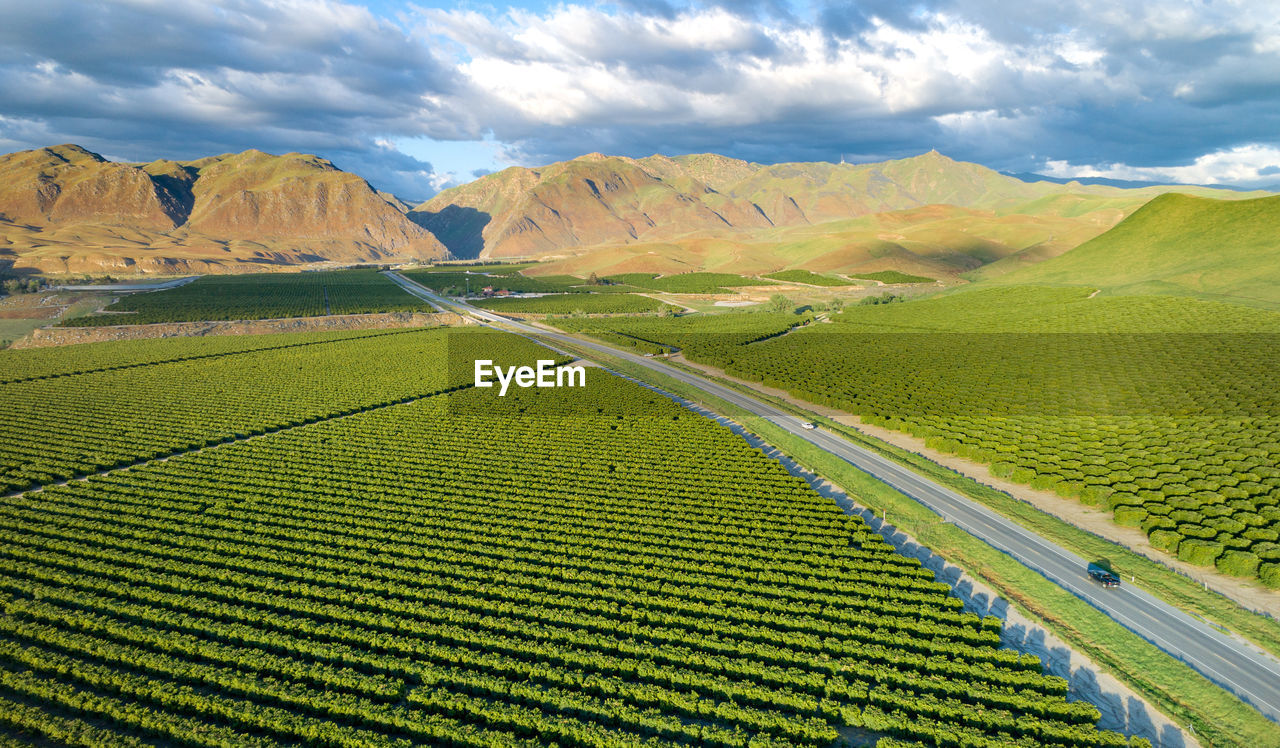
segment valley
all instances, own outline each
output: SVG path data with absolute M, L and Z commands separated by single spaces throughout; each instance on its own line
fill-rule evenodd
M 12 303 L 30 332 L 0 356 L 0 473 L 1 735 L 107 744 L 407 744 L 1107 746 L 1273 746 L 1280 670 L 1280 513 L 1276 337 L 1280 318 L 1268 281 L 1272 198 L 1204 189 L 1124 188 L 1027 182 L 935 154 L 873 165 L 753 164 L 715 156 L 627 159 L 599 156 L 486 176 L 416 207 L 372 190 L 378 209 L 346 206 L 365 184 L 320 159 L 250 153 L 180 164 L 120 165 L 65 147 L 9 161 L 11 171 L 34 159 L 59 197 L 0 209 L 34 243 L 131 222 L 148 251 L 201 234 L 269 237 L 287 252 L 164 267 L 201 276 L 166 288 L 79 280 L 11 241 Z M 507 388 L 516 369 L 547 356 L 584 374 L 585 388 Z M 127 185 L 146 198 L 107 217 L 79 205 L 86 185 Z M 501 392 L 472 379 L 481 359 L 508 374 Z M 1119 590 L 1098 588 L 1082 569 L 1100 562 L 1118 574 Z M 1066 649 L 1047 652 L 1019 628 L 1025 620 Z M 54 316 L 33 300 L 67 298 Z

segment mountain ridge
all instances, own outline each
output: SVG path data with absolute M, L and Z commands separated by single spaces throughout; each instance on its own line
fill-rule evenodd
M 1236 199 L 1259 194 L 1180 186 L 1135 188 L 1025 181 L 932 151 L 908 158 L 865 164 L 810 162 L 760 164 L 713 153 L 635 158 L 595 153 L 537 167 L 514 166 L 442 192 L 413 207 L 319 156 L 297 153 L 274 155 L 253 149 L 186 161 L 114 162 L 78 146 L 66 144 L 0 156 L 0 266 L 44 272 L 239 272 L 315 262 L 362 262 L 396 259 L 536 258 L 548 261 L 535 272 L 673 272 L 702 269 L 752 273 L 801 268 L 824 272 L 896 270 L 933 277 L 994 277 L 1057 256 L 1111 228 L 1150 199 L 1169 190 Z
M 278 156 L 254 150 L 182 162 L 163 159 L 143 164 L 113 162 L 80 146 L 66 144 L 0 156 L 0 260 L 11 266 L 46 272 L 94 272 L 102 269 L 147 272 L 237 272 L 275 265 L 322 261 L 370 261 L 392 256 L 434 260 L 449 256 L 432 234 L 406 218 L 404 206 L 378 192 L 360 176 L 340 170 L 326 159 L 296 152 Z
M 709 243 L 728 242 L 735 247 L 724 256 L 757 257 L 761 237 L 779 247 L 791 245 L 784 233 L 812 234 L 815 227 L 831 225 L 830 237 L 837 237 L 847 221 L 941 205 L 981 212 L 973 228 L 961 226 L 961 213 L 922 216 L 938 225 L 915 224 L 912 231 L 853 232 L 842 260 L 796 257 L 771 249 L 761 267 L 777 270 L 792 265 L 821 271 L 871 263 L 863 269 L 956 275 L 1015 256 L 1002 270 L 1052 257 L 1110 228 L 1153 196 L 1169 189 L 1236 199 L 1254 194 L 1199 187 L 1161 186 L 1126 189 L 1113 186 L 1027 182 L 972 163 L 956 161 L 934 150 L 914 157 L 867 164 L 800 162 L 764 165 L 713 154 L 655 155 L 638 159 L 594 153 L 540 167 L 513 167 L 450 189 L 415 207 L 408 216 L 437 235 L 456 256 L 483 259 L 552 258 L 555 272 L 677 271 L 691 263 L 705 269 L 731 269 L 700 253 Z M 947 253 L 948 242 L 972 248 Z M 597 261 L 596 254 L 618 258 L 617 262 Z M 892 255 L 896 261 L 871 262 Z

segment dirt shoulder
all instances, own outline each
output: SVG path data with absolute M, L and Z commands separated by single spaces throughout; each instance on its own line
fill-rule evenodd
M 680 354 L 674 354 L 671 360 L 742 385 L 818 414 L 875 438 L 919 455 L 977 481 L 1006 493 L 1072 525 L 1109 540 L 1195 580 L 1246 608 L 1280 618 L 1280 593 L 1268 590 L 1248 581 L 1225 576 L 1209 568 L 1191 565 L 1152 547 L 1140 529 L 1122 527 L 1114 523 L 1109 512 L 1061 497 L 1052 492 L 1038 490 L 990 475 L 988 466 L 925 447 L 925 441 L 907 434 L 864 423 L 860 418 L 831 407 L 813 404 L 795 397 L 783 390 L 730 376 L 717 368 L 688 361 Z

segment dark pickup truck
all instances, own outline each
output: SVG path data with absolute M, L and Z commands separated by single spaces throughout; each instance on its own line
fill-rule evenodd
M 1120 579 L 1108 569 L 1094 564 L 1090 564 L 1087 570 L 1090 577 L 1095 581 L 1107 588 L 1120 587 Z

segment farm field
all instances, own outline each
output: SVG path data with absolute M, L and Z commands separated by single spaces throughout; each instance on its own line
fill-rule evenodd
M 782 334 L 813 320 L 812 315 L 799 315 L 789 312 L 754 312 L 693 316 L 674 321 L 669 319 L 616 319 L 604 321 L 568 319 L 555 320 L 555 326 L 567 332 L 586 333 L 616 345 L 643 353 L 661 354 L 683 349 L 695 350 L 714 357 L 730 357 L 742 346 Z
M 608 286 L 587 286 L 585 279 L 567 275 L 529 277 L 516 273 L 489 276 L 478 272 L 450 272 L 427 270 L 406 270 L 403 275 L 432 290 L 447 295 L 464 295 L 469 287 L 472 294 L 478 294 L 486 285 L 498 290 L 505 290 L 515 293 L 576 293 L 580 294 L 608 290 Z M 621 290 L 632 291 L 637 289 L 627 288 Z
M 466 271 L 473 273 L 482 273 L 492 275 L 512 275 L 519 274 L 526 270 L 539 264 L 535 262 L 514 263 L 475 263 L 471 264 L 455 263 L 444 264 L 421 268 L 414 268 L 411 272 L 417 273 L 434 272 L 459 273 Z
M 677 308 L 654 299 L 638 295 L 613 293 L 609 294 L 556 294 L 533 298 L 506 298 L 477 300 L 472 305 L 498 312 L 564 315 L 577 313 L 592 314 L 629 314 L 658 312 L 665 308 L 673 311 Z
M 761 277 L 786 282 L 797 282 L 812 285 L 835 287 L 842 286 L 856 285 L 857 283 L 819 274 L 806 270 L 800 269 L 791 269 L 768 274 Z
M 272 430 L 444 391 L 471 383 L 473 374 L 467 346 L 483 345 L 484 331 L 461 335 L 437 328 L 362 336 L 278 336 L 277 348 L 253 349 L 118 369 L 0 384 L 0 490 L 11 491 Z M 125 344 L 103 344 L 120 353 L 129 351 Z M 526 350 L 533 344 L 520 342 L 512 351 Z M 177 347 L 190 354 L 198 343 Z M 456 365 L 452 370 L 442 366 L 447 361 Z M 140 351 L 155 351 L 150 344 Z
M 7 350 L 0 352 L 0 384 L 23 380 L 38 379 L 175 361 L 205 358 L 252 351 L 300 346 L 332 341 L 396 334 L 379 331 L 347 331 L 343 332 L 322 332 L 279 335 L 213 336 L 195 338 L 164 338 L 94 343 L 70 346 Z
M 1280 395 L 1272 383 L 1280 380 L 1280 313 L 1178 297 L 1090 297 L 1089 289 L 1013 288 L 952 294 L 903 304 L 849 307 L 830 324 L 811 325 L 784 336 L 748 343 L 717 335 L 695 336 L 684 319 L 647 320 L 643 337 L 650 345 L 678 345 L 689 359 L 719 367 L 732 375 L 785 389 L 797 397 L 859 415 L 871 423 L 911 433 L 935 448 L 989 465 L 993 474 L 1109 509 L 1117 523 L 1143 529 L 1153 545 L 1185 561 L 1280 588 Z M 575 331 L 600 330 L 607 341 L 634 333 L 628 321 L 574 320 Z
M 318 316 L 328 314 L 353 314 L 427 310 L 420 302 L 375 270 L 338 271 L 220 276 L 205 276 L 175 289 L 124 296 L 100 313 L 67 321 L 64 325 L 75 326 L 136 324 L 166 322 L 208 321 Z
M 849 277 L 854 278 L 877 281 L 888 284 L 899 284 L 932 283 L 935 279 L 927 277 L 909 274 L 894 270 L 856 274 L 849 274 Z
M 548 275 L 530 276 L 499 269 L 503 266 L 479 266 L 454 271 L 449 265 L 436 268 L 404 270 L 403 274 L 421 285 L 446 295 L 463 295 L 469 287 L 473 295 L 486 286 L 515 293 L 532 293 L 623 294 L 644 291 L 684 294 L 705 294 L 724 293 L 738 287 L 775 285 L 776 281 L 728 273 L 691 272 L 659 277 L 652 273 L 628 273 L 604 277 L 596 284 L 589 283 L 587 278 L 570 275 Z
M 476 356 L 515 361 L 546 355 L 519 337 L 468 331 L 428 331 L 314 344 L 332 361 L 396 360 L 396 368 L 360 371 L 382 394 L 441 393 L 141 465 L 0 501 L 0 735 L 19 742 L 191 745 L 323 743 L 333 745 L 828 745 L 842 738 L 944 746 L 1124 746 L 1123 736 L 1096 730 L 1097 708 L 1065 700 L 1066 681 L 1043 675 L 1038 660 L 999 648 L 999 621 L 964 613 L 948 587 L 733 433 L 648 390 L 592 368 L 582 390 L 443 391 Z M 40 381 L 55 382 L 110 375 L 133 378 L 118 385 L 156 397 L 159 380 L 199 401 L 223 371 L 179 379 L 180 361 Z M 274 350 L 225 355 L 225 360 L 278 355 L 254 382 L 260 424 L 283 417 L 268 390 L 291 393 L 307 364 Z M 89 431 L 80 437 L 93 449 L 113 435 Z M 51 407 L 63 392 L 25 401 Z
M 649 290 L 671 293 L 694 293 L 699 294 L 722 293 L 727 289 L 738 287 L 773 285 L 772 281 L 748 277 L 729 273 L 691 272 L 659 277 L 649 273 L 633 273 L 610 276 L 610 280 L 619 283 Z

